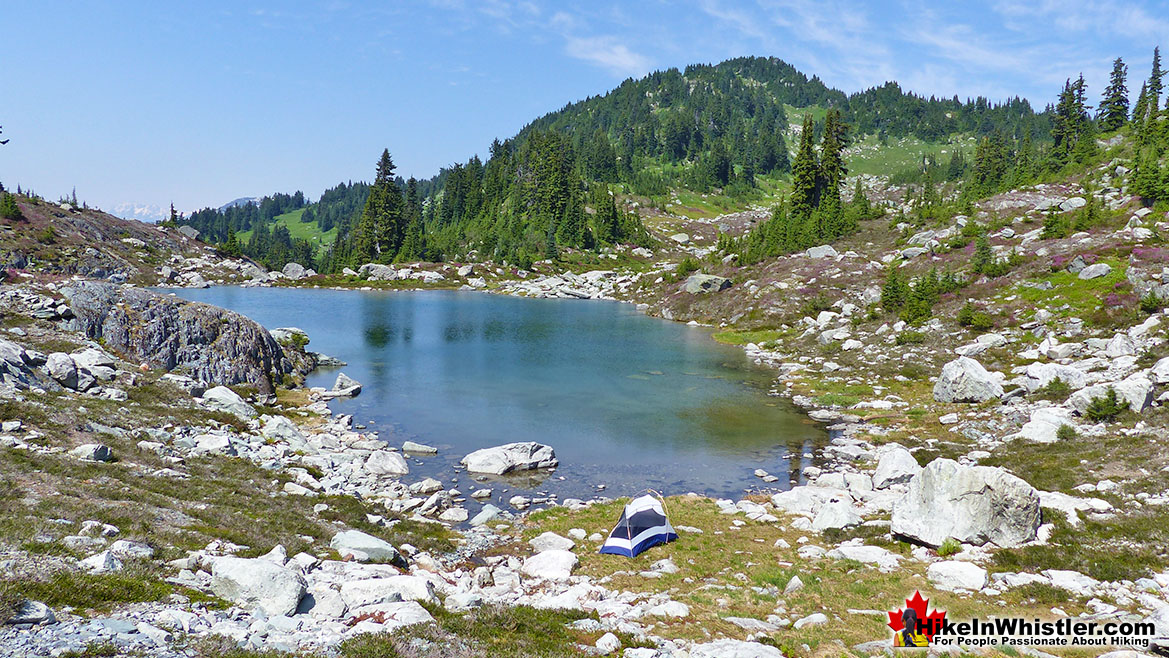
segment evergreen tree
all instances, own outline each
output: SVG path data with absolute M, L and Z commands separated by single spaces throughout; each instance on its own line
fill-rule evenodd
M 404 233 L 402 196 L 393 178 L 395 167 L 389 152 L 385 149 L 377 165 L 375 179 L 365 206 L 353 234 L 352 257 L 356 259 L 351 264 L 358 265 L 368 262 L 388 263 L 393 261 L 403 241 Z
M 1147 119 L 1148 107 L 1148 102 L 1147 83 L 1142 83 L 1138 98 L 1134 106 L 1132 117 L 1133 122 L 1142 127 Z
M 908 284 L 899 266 L 891 264 L 888 269 L 885 282 L 882 289 L 881 304 L 886 311 L 892 313 L 898 313 L 907 303 L 910 291 Z
M 14 195 L 4 191 L 0 195 L 0 219 L 17 220 L 23 219 L 23 215 L 19 207 L 16 202 Z
M 994 258 L 992 249 L 988 239 L 984 232 L 977 236 L 975 243 L 975 248 L 971 263 L 972 271 L 977 274 L 981 274 L 986 273 L 994 263 Z
M 834 108 L 828 110 L 825 120 L 825 126 L 821 142 L 818 185 L 819 208 L 823 216 L 824 229 L 820 238 L 831 240 L 845 234 L 849 227 L 845 225 L 843 210 L 840 197 L 840 187 L 847 173 L 843 158 L 843 151 L 847 144 L 847 126 L 842 123 L 840 111 Z
M 1126 85 L 1127 67 L 1121 58 L 1115 58 L 1109 84 L 1106 88 L 1099 108 L 1098 119 L 1100 130 L 1104 132 L 1113 132 L 1125 124 L 1128 118 L 1129 107 L 1128 90 Z
M 819 169 L 814 148 L 814 126 L 810 112 L 805 116 L 801 133 L 799 147 L 793 163 L 792 186 L 788 214 L 796 221 L 804 221 L 809 218 L 817 204 L 816 192 Z
M 1133 192 L 1142 198 L 1144 203 L 1151 206 L 1155 201 L 1164 197 L 1164 191 L 1162 187 L 1162 177 L 1158 160 L 1155 151 L 1151 148 L 1146 150 L 1144 157 L 1139 162 L 1133 182 Z
M 1147 83 L 1147 99 L 1148 105 L 1146 109 L 1151 119 L 1156 116 L 1160 103 L 1160 98 L 1163 87 L 1163 78 L 1165 74 L 1161 67 L 1161 59 L 1158 45 L 1154 50 L 1152 67 L 1149 79 Z

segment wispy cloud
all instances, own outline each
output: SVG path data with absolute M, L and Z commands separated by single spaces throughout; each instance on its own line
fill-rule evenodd
M 650 71 L 652 64 L 649 58 L 633 51 L 616 37 L 606 36 L 580 37 L 566 34 L 565 52 L 570 56 L 599 66 L 620 77 L 640 76 Z

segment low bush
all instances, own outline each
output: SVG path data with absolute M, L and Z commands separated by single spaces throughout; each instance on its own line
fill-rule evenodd
M 897 345 L 916 344 L 920 344 L 925 342 L 926 336 L 923 332 L 907 330 L 898 334 L 895 341 Z
M 1057 376 L 1047 384 L 1035 392 L 1036 398 L 1057 402 L 1062 402 L 1068 398 L 1073 391 L 1072 387 L 1066 382 Z
M 1130 408 L 1130 403 L 1125 400 L 1120 400 L 1114 388 L 1109 387 L 1106 394 L 1092 399 L 1084 415 L 1094 422 L 1110 422 L 1114 420 L 1122 413 Z

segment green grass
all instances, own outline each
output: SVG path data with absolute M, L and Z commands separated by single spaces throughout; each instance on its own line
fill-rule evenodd
M 273 223 L 288 228 L 290 236 L 294 239 L 305 239 L 318 248 L 318 252 L 322 251 L 335 241 L 337 234 L 337 228 L 335 227 L 323 233 L 315 222 L 302 222 L 301 217 L 304 212 L 303 208 L 276 216 Z M 250 239 L 252 231 L 242 231 L 237 233 L 237 237 L 242 243 Z
M 920 164 L 926 155 L 933 155 L 940 164 L 946 164 L 955 152 L 959 150 L 964 151 L 968 160 L 972 160 L 975 143 L 973 139 L 956 137 L 953 144 L 926 142 L 914 137 L 890 138 L 886 145 L 880 145 L 875 135 L 868 135 L 850 145 L 850 154 L 847 160 L 850 174 L 890 175 Z
M 1125 272 L 1128 264 L 1120 259 L 1106 259 L 1097 261 L 1110 265 L 1113 269 L 1108 275 L 1088 280 L 1080 280 L 1077 274 L 1062 270 L 1039 277 L 1037 283 L 1050 282 L 1053 287 L 1049 290 L 1043 290 L 1032 287 L 1019 285 L 1012 289 L 1010 293 L 1031 304 L 1033 308 L 1045 307 L 1058 317 L 1087 317 L 1100 308 L 1105 297 L 1114 290 L 1116 285 L 1126 282 Z
M 110 574 L 90 574 L 67 571 L 57 572 L 43 579 L 13 579 L 0 581 L 0 592 L 6 593 L 2 598 L 10 599 L 14 596 L 40 601 L 53 608 L 69 606 L 85 610 L 106 610 L 120 603 L 158 601 L 172 592 L 172 587 L 149 568 L 131 566 L 124 571 Z
M 714 333 L 712 338 L 721 343 L 736 345 L 745 345 L 749 343 L 754 343 L 757 345 L 777 340 L 783 335 L 780 330 L 770 329 L 744 331 L 728 330 Z

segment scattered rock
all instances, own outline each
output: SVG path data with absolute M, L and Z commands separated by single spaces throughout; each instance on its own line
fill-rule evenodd
M 392 545 L 381 539 L 357 530 L 349 530 L 336 533 L 329 545 L 344 557 L 350 557 L 358 561 L 377 561 L 393 563 L 397 563 L 402 561 L 401 555 Z
M 108 462 L 113 460 L 113 453 L 110 447 L 102 444 L 88 443 L 77 447 L 71 450 L 69 454 L 82 460 L 100 462 Z
M 988 579 L 987 571 L 974 563 L 962 561 L 944 561 L 931 564 L 927 571 L 927 577 L 930 582 L 940 589 L 951 591 L 961 590 L 976 591 L 980 590 L 987 585 Z

